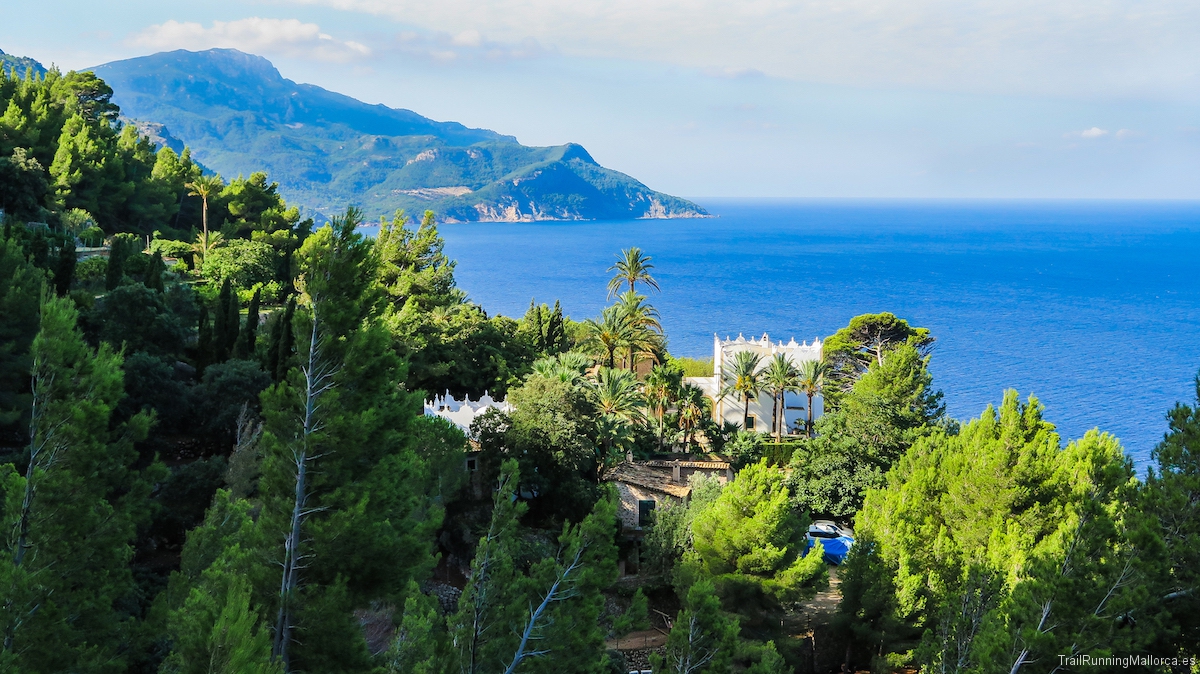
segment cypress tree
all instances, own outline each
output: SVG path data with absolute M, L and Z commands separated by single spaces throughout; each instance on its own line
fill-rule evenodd
M 123 266 L 125 255 L 125 243 L 123 237 L 114 235 L 110 248 L 107 267 L 106 268 L 106 280 L 105 284 L 106 290 L 113 290 L 119 285 L 123 274 Z
M 269 322 L 268 344 L 264 368 L 271 376 L 274 382 L 279 380 L 277 376 L 280 348 L 280 341 L 282 337 L 283 317 L 283 313 L 275 312 Z
M 294 347 L 293 320 L 296 307 L 296 301 L 294 295 L 289 301 L 281 322 L 279 339 L 277 343 L 277 359 L 273 365 L 275 380 L 280 381 L 286 379 L 290 365 Z
M 240 303 L 236 292 L 231 292 L 229 302 L 226 308 L 227 314 L 226 333 L 225 337 L 226 341 L 224 347 L 226 354 L 233 354 L 240 334 Z
M 213 332 L 208 309 L 206 304 L 201 303 L 198 330 L 197 355 L 196 360 L 200 370 L 206 365 L 212 361 L 213 353 Z
M 547 325 L 546 332 L 546 349 L 551 352 L 559 353 L 567 351 L 566 338 L 564 326 L 564 320 L 560 301 L 556 300 L 555 304 Z
M 54 276 L 55 292 L 60 296 L 65 296 L 69 291 L 76 267 L 76 251 L 73 239 L 69 238 L 59 251 L 59 257 Z
M 228 309 L 233 291 L 228 277 L 222 284 L 214 313 L 213 350 L 214 362 L 222 362 L 228 358 L 228 334 L 230 330 L 228 321 L 229 315 Z M 232 330 L 236 333 L 236 327 Z
M 162 277 L 166 269 L 159 251 L 155 251 L 152 255 L 144 274 L 144 285 L 149 288 L 161 292 L 165 290 Z
M 244 326 L 235 351 L 236 357 L 246 359 L 254 356 L 259 322 L 260 289 L 256 288 L 249 303 L 246 322 Z

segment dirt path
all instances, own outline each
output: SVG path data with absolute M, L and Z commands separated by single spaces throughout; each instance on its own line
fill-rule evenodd
M 667 635 L 658 630 L 652 629 L 642 631 L 632 632 L 622 638 L 606 641 L 606 648 L 613 650 L 627 651 L 632 650 L 653 649 L 665 645 L 667 639 Z

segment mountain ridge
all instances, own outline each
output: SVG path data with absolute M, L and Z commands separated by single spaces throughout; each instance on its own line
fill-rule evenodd
M 374 215 L 402 208 L 412 213 L 432 208 L 443 221 L 504 221 L 703 217 L 708 213 L 692 202 L 654 191 L 628 175 L 602 167 L 577 143 L 546 147 L 522 146 L 515 137 L 451 122 L 437 122 L 410 110 L 369 104 L 336 92 L 286 79 L 266 58 L 224 48 L 199 52 L 179 50 L 107 63 L 90 69 L 114 88 L 114 99 L 126 117 L 166 127 L 161 136 L 178 138 L 192 149 L 194 158 L 227 176 L 265 169 L 291 201 L 326 215 L 342 210 L 349 203 L 358 203 Z

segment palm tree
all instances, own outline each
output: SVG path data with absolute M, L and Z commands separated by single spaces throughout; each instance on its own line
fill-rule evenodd
M 778 440 L 782 435 L 786 417 L 784 413 L 784 400 L 786 392 L 798 391 L 798 372 L 786 355 L 778 352 L 768 363 L 762 374 L 765 389 L 772 394 L 773 405 L 772 412 L 772 433 Z
M 658 423 L 658 450 L 662 453 L 664 440 L 666 411 L 677 399 L 682 383 L 682 371 L 656 364 L 651 370 L 644 383 L 644 390 L 646 399 Z
M 208 220 L 207 216 L 208 206 L 208 198 L 213 195 L 217 194 L 224 186 L 222 181 L 219 175 L 206 176 L 202 175 L 185 185 L 188 190 L 188 196 L 198 196 L 202 198 L 202 216 L 203 232 L 206 237 L 208 233 Z
M 680 392 L 678 405 L 680 418 L 680 425 L 684 433 L 685 444 L 687 452 L 691 454 L 692 441 L 695 429 L 702 423 L 706 416 L 705 403 L 705 398 L 702 390 L 695 386 L 689 384 L 684 386 Z
M 762 374 L 757 370 L 761 360 L 759 355 L 749 351 L 739 351 L 734 356 L 733 362 L 725 366 L 722 373 L 723 387 L 719 394 L 719 398 L 724 398 L 730 394 L 735 393 L 741 396 L 744 404 L 743 428 L 748 426 L 748 409 L 749 401 L 757 396 L 758 392 L 763 388 Z
M 651 257 L 644 255 L 638 247 L 633 247 L 623 250 L 616 263 L 607 270 L 617 272 L 608 284 L 608 294 L 610 298 L 621 292 L 622 287 L 627 284 L 629 293 L 633 291 L 636 283 L 641 282 L 655 290 L 660 290 L 656 280 L 649 274 L 654 265 L 650 264 Z
M 629 370 L 636 373 L 637 356 L 642 355 L 653 356 L 655 347 L 661 345 L 662 328 L 657 310 L 645 301 L 647 296 L 643 296 L 630 289 L 620 295 L 615 306 L 628 325 L 629 333 L 627 346 L 629 350 Z
M 192 244 L 192 250 L 199 254 L 199 265 L 197 265 L 197 272 L 202 265 L 210 251 L 224 244 L 223 235 L 218 231 L 209 232 L 205 231 L 198 235 L 196 243 Z
M 645 402 L 639 390 L 636 377 L 627 371 L 610 368 L 601 368 L 588 390 L 599 413 L 597 428 L 602 451 L 597 462 L 598 475 L 602 476 L 606 467 L 619 457 L 620 449 L 632 440 L 630 425 L 644 421 L 643 409 Z
M 592 396 L 598 412 L 602 415 L 612 416 L 630 422 L 644 421 L 644 411 L 645 401 L 639 389 L 636 378 L 627 371 L 606 367 L 600 369 L 591 387 Z
M 811 437 L 813 429 L 813 398 L 822 393 L 827 375 L 831 372 L 829 366 L 822 360 L 810 360 L 802 363 L 798 369 L 798 380 L 796 384 L 797 389 L 807 395 L 807 414 L 806 433 Z
M 568 383 L 572 383 L 580 381 L 592 364 L 592 359 L 585 355 L 575 352 L 568 352 L 535 360 L 532 366 L 532 374 L 549 379 L 555 379 Z
M 585 328 L 588 334 L 587 342 L 591 347 L 604 354 L 604 366 L 613 367 L 617 349 L 624 347 L 631 341 L 632 335 L 627 322 L 617 306 L 612 306 L 604 309 L 599 320 L 589 319 L 585 321 Z

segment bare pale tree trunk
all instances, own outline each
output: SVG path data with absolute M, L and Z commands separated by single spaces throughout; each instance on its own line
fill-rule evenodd
M 504 674 L 513 674 L 524 659 L 545 655 L 550 649 L 528 650 L 529 642 L 536 639 L 535 632 L 543 618 L 547 609 L 552 602 L 567 599 L 574 595 L 572 590 L 568 587 L 564 587 L 568 582 L 570 575 L 582 566 L 582 556 L 587 546 L 581 544 L 570 564 L 559 573 L 551 587 L 537 608 L 531 610 L 530 616 L 522 633 L 522 637 L 512 661 L 506 669 Z
M 49 402 L 48 391 L 53 381 L 53 375 L 49 375 L 44 382 L 40 364 L 35 362 L 33 367 L 32 388 L 33 398 L 29 431 L 29 460 L 26 468 L 24 493 L 18 527 L 18 533 L 13 560 L 13 567 L 20 567 L 30 546 L 29 541 L 29 529 L 35 494 L 35 472 L 46 458 L 45 453 L 52 434 L 47 432 L 39 436 L 39 425 L 43 420 L 46 406 Z
M 37 469 L 47 469 L 53 461 L 58 449 L 54 444 L 56 424 L 52 424 L 47 428 L 43 427 L 50 391 L 55 375 L 45 373 L 39 360 L 34 361 L 31 385 L 33 397 L 29 430 L 29 458 L 25 473 L 25 483 L 12 562 L 14 568 L 22 567 L 27 552 L 32 546 L 29 540 L 34 501 L 36 495 L 35 478 Z M 6 624 L 3 647 L 6 652 L 12 650 L 16 632 L 22 621 L 18 619 L 15 623 Z M 6 603 L 6 613 L 11 607 L 11 601 Z
M 305 396 L 303 425 L 299 449 L 293 450 L 293 459 L 296 472 L 293 508 L 290 520 L 289 532 L 285 540 L 283 568 L 279 593 L 279 605 L 274 633 L 272 658 L 281 661 L 285 672 L 290 670 L 289 646 L 291 641 L 293 610 L 293 597 L 298 586 L 302 555 L 300 549 L 303 519 L 314 511 L 307 508 L 308 490 L 307 477 L 309 463 L 317 457 L 311 455 L 311 441 L 313 434 L 320 430 L 317 415 L 320 397 L 334 386 L 331 380 L 333 373 L 321 362 L 320 349 L 318 343 L 318 321 L 314 307 L 307 363 L 302 369 L 305 380 Z

